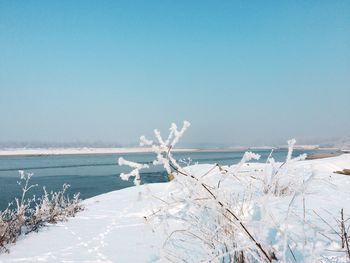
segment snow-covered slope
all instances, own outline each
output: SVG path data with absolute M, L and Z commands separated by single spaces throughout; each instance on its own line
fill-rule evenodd
M 162 240 L 153 235 L 151 229 L 145 222 L 144 216 L 149 209 L 147 200 L 140 200 L 137 187 L 133 187 L 104 194 L 89 199 L 84 201 L 85 210 L 81 212 L 74 218 L 70 218 L 69 221 L 61 223 L 44 228 L 37 233 L 33 233 L 21 239 L 14 245 L 9 247 L 11 253 L 0 255 L 0 262 L 100 262 L 152 262 L 153 258 L 152 255 L 158 253 L 158 249 L 161 245 Z M 149 187 L 155 194 L 161 195 L 166 192 L 169 184 L 150 184 Z
M 85 210 L 69 221 L 43 228 L 39 233 L 32 233 L 20 239 L 16 244 L 9 247 L 11 253 L 0 255 L 0 262 L 155 262 L 159 261 L 163 244 L 167 236 L 163 231 L 153 231 L 153 226 L 144 217 L 156 209 L 163 201 L 149 196 L 154 196 L 166 199 L 170 193 L 182 193 L 173 182 L 129 188 L 104 194 L 84 201 Z M 333 217 L 337 215 L 342 207 L 346 214 L 350 215 L 350 176 L 334 174 L 334 171 L 350 168 L 350 154 L 344 154 L 338 157 L 298 162 L 294 164 L 296 173 L 311 167 L 316 178 L 308 190 L 309 194 L 306 200 L 307 218 L 309 223 L 315 225 L 320 229 L 325 229 L 329 227 L 312 211 L 316 211 L 331 224 L 336 224 Z M 271 212 L 276 221 L 283 220 L 292 197 L 275 197 L 274 203 L 270 203 Z M 295 236 L 302 235 L 318 235 L 304 230 L 304 234 L 300 232 L 300 223 L 292 220 L 288 224 Z M 210 169 L 213 165 L 197 165 L 189 168 L 194 173 L 202 174 Z M 258 171 L 263 168 L 265 164 L 250 164 L 243 167 L 241 171 Z M 340 249 L 330 241 L 329 246 L 323 253 L 328 256 L 339 255 L 340 252 L 329 251 L 332 245 L 336 251 Z M 234 185 L 229 179 L 225 184 L 225 188 L 240 192 L 239 188 Z M 215 170 L 207 176 L 209 181 L 215 181 Z M 323 246 L 319 250 L 315 248 L 315 253 L 322 255 Z M 293 204 L 298 210 L 303 208 L 297 202 Z M 303 255 L 295 255 L 303 262 Z

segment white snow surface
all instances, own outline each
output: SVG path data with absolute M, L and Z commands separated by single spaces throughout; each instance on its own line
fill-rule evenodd
M 32 233 L 19 239 L 16 244 L 9 246 L 10 253 L 0 254 L 0 262 L 135 262 L 164 262 L 164 258 L 161 258 L 163 244 L 168 235 L 161 231 L 154 231 L 154 224 L 143 217 L 152 213 L 163 202 L 153 197 L 157 196 L 165 201 L 170 194 L 181 194 L 181 190 L 173 180 L 172 182 L 146 185 L 124 189 L 100 195 L 84 201 L 85 210 L 79 213 L 68 221 L 42 228 L 38 233 Z M 336 227 L 336 223 L 333 217 L 338 217 L 340 209 L 344 208 L 345 218 L 350 217 L 350 176 L 335 174 L 334 171 L 350 169 L 350 154 L 344 154 L 337 157 L 296 162 L 293 166 L 298 171 L 312 167 L 316 179 L 310 187 L 306 202 L 307 220 L 319 228 L 327 229 L 323 222 L 311 211 L 316 210 L 327 222 Z M 292 197 L 276 197 L 270 205 L 273 216 L 277 221 L 283 221 Z M 338 246 L 330 242 L 326 250 L 323 244 L 326 240 L 314 233 L 308 238 L 320 238 L 320 249 L 314 247 L 315 253 L 330 258 L 335 255 L 340 263 L 346 261 L 344 252 L 344 261 L 339 260 L 340 251 L 331 252 L 332 245 L 337 250 Z M 203 174 L 212 168 L 212 164 L 188 166 L 194 174 Z M 288 226 L 297 237 L 301 231 L 300 222 L 292 218 L 287 222 Z M 242 172 L 257 171 L 263 168 L 265 164 L 257 163 L 251 163 L 242 167 Z M 240 189 L 234 180 L 225 180 L 225 189 L 239 193 Z M 207 182 L 214 181 L 218 171 L 214 169 L 207 177 Z M 294 202 L 293 206 L 299 207 L 299 202 Z M 299 262 L 305 261 L 301 255 Z M 309 235 L 309 231 L 304 231 L 305 235 Z

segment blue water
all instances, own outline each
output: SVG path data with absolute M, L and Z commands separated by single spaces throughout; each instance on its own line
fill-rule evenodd
M 15 197 L 21 196 L 21 189 L 17 182 L 19 178 L 18 170 L 35 173 L 31 180 L 31 184 L 38 184 L 38 186 L 31 190 L 27 197 L 42 195 L 42 187 L 46 185 L 46 189 L 56 191 L 61 189 L 64 183 L 70 184 L 69 194 L 80 192 L 83 199 L 111 191 L 133 186 L 132 180 L 128 181 L 123 181 L 118 177 L 121 172 L 130 171 L 126 166 L 117 166 L 117 160 L 121 155 L 126 159 L 138 162 L 149 163 L 156 157 L 151 153 L 134 153 L 132 154 L 112 154 L 78 155 L 40 156 L 14 156 L 0 157 L 0 210 L 6 208 L 9 202 L 13 201 Z M 178 153 L 174 154 L 177 159 L 191 158 L 193 163 L 218 163 L 224 165 L 235 164 L 240 160 L 244 152 L 196 152 Z M 151 168 L 143 171 L 141 175 L 142 183 L 167 182 L 167 173 L 159 166 L 151 166 Z M 286 150 L 275 150 L 273 155 L 275 159 L 281 161 L 285 159 L 286 155 Z M 253 152 L 259 153 L 262 157 L 259 161 L 264 162 L 270 153 L 268 150 L 258 150 Z M 296 150 L 293 155 L 298 155 L 305 152 L 309 154 L 319 152 L 315 150 L 311 151 L 300 151 Z

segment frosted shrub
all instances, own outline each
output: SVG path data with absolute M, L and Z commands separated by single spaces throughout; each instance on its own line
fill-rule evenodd
M 296 165 L 298 161 L 304 160 L 307 155 L 302 155 L 292 158 L 295 139 L 288 141 L 288 151 L 285 162 L 281 163 L 275 162 L 272 151 L 266 163 L 256 163 L 251 167 L 248 162 L 259 159 L 260 155 L 250 152 L 246 152 L 238 164 L 229 166 L 211 165 L 180 166 L 172 154 L 172 150 L 189 126 L 186 121 L 180 131 L 175 124 L 171 125 L 167 139 L 163 138 L 158 130 L 154 130 L 155 140 L 149 140 L 144 135 L 140 137 L 141 145 L 151 147 L 156 154 L 153 165 L 162 165 L 174 178 L 169 189 L 169 195 L 162 199 L 151 194 L 146 191 L 145 194 L 157 202 L 157 209 L 153 210 L 144 218 L 153 225 L 155 231 L 164 231 L 167 235 L 161 254 L 161 260 L 176 262 L 268 262 L 276 261 L 283 262 L 314 262 L 319 261 L 320 247 L 327 247 L 330 241 L 322 237 L 315 240 L 315 235 L 324 230 L 315 228 L 307 217 L 311 211 L 306 209 L 305 198 L 313 192 L 309 188 L 316 179 L 311 167 L 304 165 Z M 126 180 L 131 176 L 135 177 L 135 185 L 139 184 L 141 179 L 139 171 L 148 167 L 143 165 L 121 159 L 118 164 L 130 166 L 133 170 L 130 174 L 120 176 Z
M 5 245 L 9 243 L 14 243 L 19 235 L 26 231 L 27 218 L 27 214 L 31 212 L 30 204 L 33 200 L 28 199 L 27 201 L 25 198 L 27 192 L 36 185 L 29 185 L 29 181 L 33 174 L 31 173 L 26 173 L 23 171 L 19 171 L 20 176 L 20 180 L 18 183 L 22 188 L 22 195 L 20 199 L 16 198 L 15 201 L 15 208 L 11 209 L 12 202 L 8 208 L 0 212 L 0 251 L 7 251 Z
M 79 194 L 75 194 L 71 200 L 67 195 L 66 197 L 66 191 L 69 187 L 69 184 L 64 184 L 62 190 L 63 191 L 53 192 L 48 193 L 44 187 L 44 195 L 40 198 L 38 200 L 33 211 L 32 216 L 30 219 L 30 224 L 35 230 L 39 227 L 48 223 L 55 223 L 66 220 L 66 218 L 70 217 L 74 217 L 76 213 L 82 210 L 81 200 L 79 198 Z
M 298 191 L 305 186 L 305 180 L 310 181 L 313 177 L 311 172 L 307 177 L 306 174 L 312 171 L 306 171 L 302 173 L 296 171 L 292 164 L 302 160 L 306 159 L 307 155 L 303 154 L 297 157 L 292 158 L 293 151 L 296 141 L 297 140 L 293 139 L 288 141 L 288 151 L 286 159 L 284 163 L 280 164 L 275 162 L 275 161 L 271 156 L 272 154 L 268 157 L 267 162 L 268 165 L 265 168 L 264 185 L 264 189 L 263 191 L 267 194 L 272 194 L 278 196 L 285 195 L 289 195 L 293 194 Z
M 26 195 L 29 190 L 38 185 L 29 185 L 29 181 L 33 174 L 22 171 L 19 171 L 21 180 L 17 183 L 22 187 L 22 195 L 21 199 L 15 198 L 15 205 L 12 203 L 9 204 L 8 208 L 0 212 L 0 252 L 8 252 L 6 245 L 16 242 L 17 238 L 21 235 L 36 231 L 41 227 L 49 223 L 56 223 L 65 220 L 69 217 L 74 217 L 77 212 L 81 211 L 83 207 L 79 198 L 79 194 L 74 195 L 73 199 L 71 199 L 66 195 L 66 191 L 70 186 L 64 183 L 62 191 L 48 193 L 44 187 L 44 195 L 39 198 L 26 199 Z
M 8 251 L 5 246 L 6 244 L 10 243 L 14 243 L 17 237 L 21 232 L 21 227 L 23 226 L 24 222 L 23 216 L 21 213 L 17 213 L 9 209 L 7 209 L 1 212 L 0 213 L 0 252 L 7 251 Z
M 190 262 L 198 262 L 204 260 L 213 260 L 227 262 L 242 262 L 250 260 L 272 261 L 275 257 L 274 253 L 269 246 L 261 243 L 255 235 L 251 232 L 243 219 L 247 215 L 239 208 L 242 204 L 240 198 L 230 195 L 226 195 L 221 190 L 219 182 L 231 173 L 238 172 L 232 166 L 226 170 L 216 165 L 199 177 L 188 167 L 182 168 L 173 156 L 171 151 L 190 125 L 186 120 L 180 132 L 175 124 L 171 124 L 169 136 L 165 141 L 158 130 L 154 130 L 156 143 L 141 136 L 141 145 L 151 146 L 157 156 L 154 165 L 163 165 L 167 172 L 175 175 L 175 182 L 182 191 L 179 195 L 172 195 L 170 200 L 166 201 L 166 205 L 156 213 L 156 217 L 162 224 L 157 225 L 177 224 L 181 221 L 181 229 L 174 229 L 170 234 L 164 245 L 165 258 L 172 261 L 181 261 L 185 259 Z M 259 159 L 258 155 L 246 152 L 239 166 L 252 159 Z M 122 163 L 130 166 L 134 169 L 131 175 L 137 176 L 139 169 L 144 168 L 133 163 L 127 164 L 122 158 Z M 213 181 L 206 181 L 206 175 L 215 171 L 219 176 Z M 173 228 L 166 227 L 166 231 Z

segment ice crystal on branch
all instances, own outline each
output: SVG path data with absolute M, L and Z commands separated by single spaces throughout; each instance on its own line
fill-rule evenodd
M 146 164 L 141 164 L 134 162 L 126 160 L 122 157 L 121 156 L 118 160 L 118 164 L 121 166 L 124 165 L 134 168 L 130 173 L 121 173 L 120 176 L 122 180 L 128 181 L 130 177 L 135 177 L 134 180 L 134 184 L 136 185 L 140 185 L 140 182 L 141 180 L 139 171 L 142 169 L 148 168 L 150 167 Z

